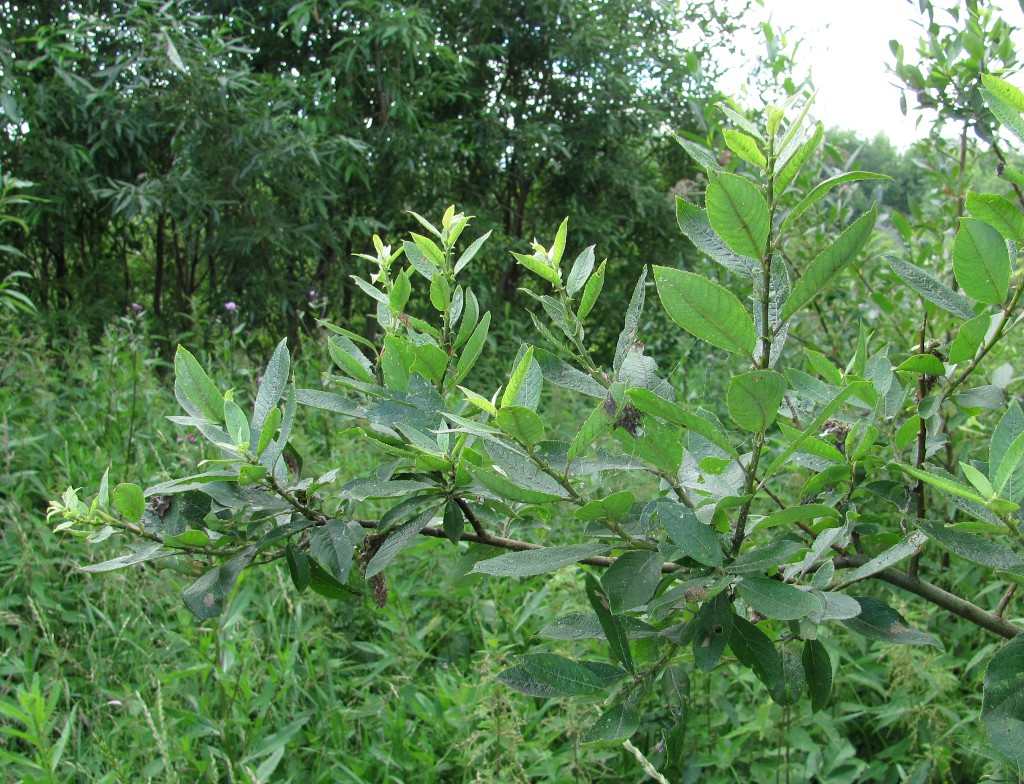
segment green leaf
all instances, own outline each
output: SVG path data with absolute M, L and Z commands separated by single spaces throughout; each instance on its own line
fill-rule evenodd
M 973 359 L 988 335 L 993 322 L 993 316 L 987 313 L 969 320 L 961 325 L 954 339 L 949 352 L 949 362 L 954 364 Z
M 597 721 L 587 730 L 582 739 L 582 743 L 592 743 L 601 741 L 616 742 L 629 738 L 636 732 L 639 726 L 639 714 L 636 708 L 627 702 L 620 702 L 605 711 Z
M 120 483 L 113 489 L 113 502 L 120 514 L 135 524 L 140 522 L 145 512 L 146 504 L 144 492 L 140 486 L 130 483 Z
M 639 328 L 639 322 L 642 314 L 645 301 L 645 285 L 647 273 L 645 266 L 638 279 L 633 291 L 624 320 L 624 325 L 618 337 L 613 363 L 613 368 L 617 374 L 635 343 Z
M 353 558 L 353 546 L 344 523 L 336 519 L 329 519 L 325 525 L 313 530 L 309 536 L 310 552 L 334 577 L 339 583 L 343 583 L 347 580 Z
M 941 649 L 942 645 L 937 639 L 928 634 L 912 628 L 901 614 L 881 601 L 870 597 L 853 597 L 861 606 L 861 613 L 853 618 L 839 621 L 845 626 L 855 632 L 869 639 L 899 644 L 922 645 L 930 645 Z
M 634 668 L 628 636 L 622 619 L 612 614 L 610 607 L 610 600 L 600 587 L 594 576 L 588 573 L 585 580 L 588 599 L 595 613 L 613 656 L 624 665 L 630 673 L 634 673 Z
M 953 267 L 956 280 L 967 295 L 982 303 L 1000 306 L 1007 297 L 1010 274 L 1010 261 L 1005 239 L 997 231 L 986 223 L 975 218 L 962 218 L 953 245 Z
M 1024 95 L 1019 88 L 1000 78 L 990 74 L 983 73 L 980 78 L 988 92 L 1002 101 L 1015 111 L 1019 113 L 1024 113 Z
M 250 432 L 248 420 L 242 410 L 233 400 L 224 399 L 224 419 L 227 431 L 234 444 L 240 446 L 250 441 Z
M 1004 494 L 1004 490 L 1009 482 L 1018 473 L 1024 459 L 1024 432 L 1015 438 L 1006 451 L 998 465 L 993 483 L 995 494 L 1015 501 L 1016 493 Z
M 854 260 L 872 234 L 877 214 L 877 206 L 873 206 L 870 211 L 855 221 L 828 247 L 815 258 L 793 286 L 792 291 L 783 308 L 781 319 L 786 321 L 823 291 L 835 284 L 841 274 Z
M 998 231 L 1006 239 L 1011 240 L 1019 244 L 1024 242 L 1024 214 L 1019 207 L 1005 197 L 997 194 L 978 194 L 968 190 L 966 201 L 966 206 L 972 216 L 981 220 Z
M 774 422 L 786 391 L 786 381 L 783 376 L 773 370 L 758 370 L 735 376 L 730 381 L 727 394 L 727 405 L 730 416 L 741 428 L 753 432 L 764 431 Z
M 675 133 L 671 133 L 673 137 L 677 142 L 697 164 L 705 168 L 709 173 L 720 171 L 721 167 L 718 163 L 714 155 L 706 148 Z
M 911 356 L 894 369 L 901 372 L 909 372 L 917 374 L 928 374 L 939 377 L 944 376 L 946 371 L 942 361 L 933 355 L 929 354 L 916 354 Z
M 840 517 L 839 512 L 834 508 L 820 504 L 800 504 L 773 513 L 767 516 L 758 523 L 758 529 L 763 530 L 797 521 L 813 520 L 820 518 L 827 518 L 838 521 Z
M 526 384 L 533 364 L 533 355 L 534 349 L 531 345 L 521 356 L 509 379 L 501 400 L 502 407 L 515 405 L 519 398 L 520 392 Z
M 985 504 L 987 500 L 980 495 L 972 488 L 954 479 L 936 474 L 902 463 L 892 463 L 905 473 L 913 477 L 921 480 L 935 487 L 945 493 L 967 499 L 976 503 Z
M 262 432 L 273 410 L 278 410 L 277 406 L 288 384 L 290 369 L 290 357 L 285 338 L 279 342 L 266 367 L 256 396 L 251 424 L 251 431 L 259 434 L 262 443 Z
M 692 644 L 695 663 L 702 672 L 709 672 L 715 667 L 731 637 L 735 618 L 730 601 L 724 590 L 704 603 L 691 621 L 694 631 L 694 635 Z
M 579 321 L 583 321 L 591 311 L 601 293 L 604 284 L 606 267 L 606 261 L 602 261 L 597 270 L 589 279 L 585 285 L 576 316 Z
M 982 717 L 986 722 L 996 719 L 1012 719 L 1020 722 L 1024 721 L 1024 635 L 1019 635 L 1001 648 L 990 660 L 985 672 Z M 1024 742 L 1024 737 L 1020 737 L 1017 742 Z
M 968 320 L 974 317 L 973 304 L 961 294 L 952 290 L 931 273 L 892 254 L 882 256 L 892 269 L 902 280 L 927 301 L 962 319 Z
M 997 92 L 984 89 L 979 91 L 992 113 L 999 121 L 1001 125 L 1022 141 L 1024 141 L 1024 122 L 1020 115 L 1020 111 L 1012 104 L 1001 96 L 1007 94 L 1007 90 L 1001 89 Z
M 737 593 L 750 606 L 766 617 L 781 620 L 795 620 L 807 617 L 810 613 L 821 612 L 821 604 L 813 595 L 794 586 L 782 582 L 761 577 L 746 575 L 737 586 Z
M 617 407 L 611 399 L 607 398 L 598 404 L 588 417 L 572 441 L 567 454 L 567 461 L 570 463 L 586 449 L 593 441 L 610 428 L 617 413 Z
M 202 416 L 212 423 L 223 423 L 223 397 L 194 356 L 186 349 L 179 345 L 176 351 L 174 362 L 175 376 L 176 383 L 188 401 L 193 404 Z
M 534 446 L 544 438 L 545 430 L 542 419 L 533 410 L 520 406 L 507 406 L 497 412 L 495 423 L 503 430 L 521 443 Z
M 478 562 L 473 566 L 473 572 L 502 577 L 520 577 L 537 575 L 553 571 L 603 553 L 608 549 L 608 545 L 597 542 L 584 544 L 550 547 L 509 553 Z
M 892 181 L 892 178 L 886 175 L 863 171 L 856 171 L 835 176 L 821 183 L 809 192 L 796 206 L 785 219 L 779 231 L 779 235 L 785 235 L 792 224 L 796 220 L 834 188 L 842 184 L 855 181 L 884 179 Z
M 843 575 L 841 587 L 845 587 L 857 581 L 878 573 L 894 565 L 900 561 L 919 552 L 927 540 L 927 536 L 922 531 L 914 531 L 900 541 L 877 556 L 873 557 L 866 563 Z
M 443 313 L 451 306 L 451 288 L 447 280 L 444 275 L 436 275 L 430 284 L 429 291 L 430 302 L 436 311 Z
M 538 348 L 534 352 L 534 358 L 540 368 L 544 379 L 560 387 L 578 392 L 596 398 L 604 399 L 607 394 L 607 389 L 590 376 L 564 362 L 549 351 Z
M 475 295 L 471 290 L 467 290 L 465 296 L 464 312 L 459 327 L 458 333 L 452 347 L 453 349 L 457 349 L 469 339 L 478 323 L 479 315 L 479 304 Z
M 1024 574 L 1024 557 L 1004 546 L 978 535 L 958 530 L 951 526 L 947 526 L 937 522 L 918 520 L 917 524 L 927 535 L 941 546 L 965 560 L 993 569 Z
M 831 658 L 823 644 L 817 640 L 806 640 L 802 652 L 802 662 L 808 690 L 811 700 L 812 712 L 817 712 L 827 705 L 832 691 L 833 674 Z
M 503 499 L 509 501 L 536 504 L 546 503 L 566 497 L 564 489 L 551 487 L 547 485 L 535 487 L 523 486 L 528 484 L 528 480 L 519 476 L 504 476 L 488 468 L 480 467 L 473 467 L 469 469 L 473 477 L 494 494 Z
M 740 616 L 734 616 L 733 628 L 728 645 L 736 657 L 743 665 L 751 669 L 762 683 L 770 690 L 774 688 L 782 672 L 782 659 L 774 644 L 768 636 L 756 626 Z
M 636 408 L 642 412 L 665 420 L 693 431 L 710 441 L 733 457 L 737 456 L 733 447 L 715 424 L 666 400 L 650 390 L 642 388 L 631 388 L 625 393 L 633 402 Z
M 435 267 L 439 270 L 444 269 L 444 254 L 434 241 L 429 238 L 414 232 L 410 232 L 410 235 L 413 239 L 415 245 L 429 261 Z
M 1018 404 L 1014 399 L 1010 404 L 993 432 L 990 443 L 989 462 L 990 472 L 994 466 L 997 474 L 1006 460 L 1011 447 L 1024 432 L 1024 417 Z M 1019 465 L 1011 473 L 1000 491 L 1003 498 L 1016 502 L 1024 501 L 1024 465 Z
M 794 705 L 800 700 L 805 689 L 806 683 L 804 669 L 800 658 L 784 647 L 781 651 L 781 669 L 779 678 L 775 686 L 771 691 L 772 699 L 778 704 L 784 706 Z
M 310 578 L 310 566 L 308 556 L 292 544 L 290 542 L 285 549 L 286 561 L 290 576 L 297 590 L 301 593 L 309 586 Z
M 550 255 L 552 263 L 556 269 L 559 267 L 564 251 L 566 245 L 568 216 L 562 222 L 557 230 L 554 242 L 549 255 Z
M 486 340 L 490 322 L 490 312 L 486 312 L 474 331 L 462 351 L 456 366 L 455 374 L 452 380 L 452 384 L 458 384 L 465 378 L 477 361 L 481 353 Z
M 351 340 L 341 335 L 328 338 L 328 347 L 329 353 L 335 363 L 342 371 L 355 380 L 369 384 L 373 384 L 372 365 L 359 348 Z
M 309 559 L 308 562 L 310 574 L 309 579 L 309 587 L 316 593 L 329 599 L 334 600 L 346 599 L 357 593 L 336 580 L 333 575 L 323 567 L 315 560 Z
M 755 166 L 762 168 L 766 167 L 767 161 L 754 138 L 742 132 L 731 129 L 727 129 L 723 132 L 727 146 L 743 160 Z
M 461 256 L 454 267 L 454 274 L 457 275 L 469 264 L 492 233 L 492 231 L 488 231 L 472 243 Z
M 742 176 L 722 172 L 712 176 L 707 187 L 705 204 L 709 222 L 715 231 L 733 251 L 742 256 L 759 260 L 764 256 L 771 222 L 768 207 L 758 187 Z
M 748 550 L 742 553 L 726 566 L 726 571 L 732 574 L 761 573 L 785 564 L 791 557 L 802 550 L 806 549 L 806 545 L 801 542 L 781 536 L 765 544 Z M 763 530 L 763 526 L 759 526 L 757 530 Z
M 426 527 L 438 511 L 438 506 L 432 506 L 416 517 L 389 532 L 387 538 L 367 564 L 363 576 L 368 579 L 383 571 L 397 555 L 415 539 L 422 529 Z
M 821 143 L 824 133 L 823 126 L 819 121 L 816 125 L 813 133 L 793 154 L 789 159 L 782 162 L 782 168 L 778 172 L 775 179 L 774 193 L 777 199 L 785 191 L 803 166 L 811 157 Z
M 692 510 L 680 504 L 666 502 L 657 504 L 658 518 L 672 540 L 688 557 L 706 566 L 721 567 L 724 563 L 720 538 L 711 527 L 701 522 Z
M 609 599 L 611 612 L 616 614 L 632 610 L 647 603 L 657 588 L 661 578 L 662 557 L 660 553 L 643 550 L 623 552 L 605 572 L 601 579 L 602 588 Z
M 412 270 L 408 269 L 397 275 L 391 290 L 388 296 L 387 303 L 392 311 L 398 314 L 402 313 L 405 309 L 411 296 L 412 290 L 411 278 Z M 434 285 L 431 280 L 431 287 Z
M 566 288 L 566 292 L 569 297 L 574 297 L 576 293 L 582 289 L 590 276 L 595 264 L 594 246 L 590 246 L 580 253 L 574 262 L 567 279 Z
M 676 215 L 679 228 L 698 250 L 732 272 L 749 277 L 753 274 L 756 266 L 755 262 L 734 252 L 712 228 L 706 212 L 701 208 L 678 197 L 676 197 Z
M 230 594 L 242 570 L 250 565 L 257 549 L 252 545 L 226 562 L 209 570 L 183 592 L 183 602 L 198 620 L 205 621 L 220 614 L 223 610 L 225 600 Z
M 465 527 L 465 519 L 463 511 L 453 499 L 446 504 L 443 519 L 443 530 L 447 539 L 454 544 L 457 544 L 460 540 Z
M 518 262 L 535 274 L 557 287 L 561 285 L 561 277 L 559 271 L 551 266 L 547 261 L 533 256 L 512 252 L 512 254 Z
M 752 319 L 738 298 L 720 285 L 696 274 L 666 267 L 654 267 L 654 274 L 659 296 L 663 306 L 672 320 L 695 337 L 719 348 L 749 356 L 753 351 L 757 337 Z
M 139 563 L 143 563 L 167 555 L 169 551 L 165 549 L 160 542 L 147 542 L 135 547 L 132 552 L 103 562 L 80 567 L 81 571 L 96 573 L 116 570 Z
M 520 656 L 519 665 L 525 672 L 553 689 L 561 696 L 593 697 L 603 695 L 605 688 L 598 676 L 589 668 L 578 662 L 550 653 L 537 653 Z

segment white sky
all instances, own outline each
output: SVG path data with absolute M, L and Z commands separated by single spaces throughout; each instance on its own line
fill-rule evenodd
M 906 61 L 915 62 L 917 45 L 922 30 L 917 5 L 906 0 L 764 0 L 764 8 L 756 10 L 762 22 L 770 19 L 777 30 L 791 29 L 787 36 L 787 52 L 798 39 L 802 39 L 795 58 L 800 77 L 810 68 L 818 94 L 811 112 L 827 126 L 855 130 L 868 139 L 883 131 L 898 147 L 904 147 L 925 135 L 927 124 L 917 129 L 914 125 L 922 113 L 915 109 L 916 98 L 908 92 L 908 113 L 905 118 L 900 111 L 898 81 L 886 68 L 895 62 L 888 43 L 895 38 L 903 44 Z M 1024 14 L 1016 0 L 1003 0 L 993 4 L 1003 9 L 1002 18 L 1013 27 L 1024 27 Z M 738 68 L 723 86 L 731 94 L 741 94 L 744 87 L 744 69 Z M 741 44 L 752 48 L 748 51 L 764 51 L 763 38 Z M 951 21 L 948 15 L 940 14 L 936 18 L 942 23 Z M 1023 35 L 1017 43 L 1019 52 L 1024 50 Z M 760 102 L 755 95 L 746 100 L 752 105 Z M 1016 79 L 1017 83 L 1024 86 L 1024 79 Z

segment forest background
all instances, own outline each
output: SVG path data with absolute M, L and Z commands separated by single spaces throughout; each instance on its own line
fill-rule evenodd
M 45 522 L 46 504 L 66 487 L 102 473 L 156 483 L 204 458 L 204 446 L 163 418 L 176 408 L 169 380 L 175 345 L 184 344 L 233 388 L 253 391 L 273 346 L 285 335 L 309 386 L 330 366 L 319 318 L 372 338 L 375 327 L 360 276 L 375 233 L 391 244 L 419 225 L 409 211 L 435 218 L 454 202 L 491 238 L 469 272 L 483 310 L 496 314 L 482 368 L 498 382 L 532 326 L 520 286 L 533 286 L 509 252 L 552 234 L 564 218 L 609 261 L 603 298 L 625 303 L 643 264 L 710 268 L 676 226 L 674 196 L 696 198 L 705 176 L 675 137 L 721 152 L 729 98 L 718 92 L 726 43 L 745 25 L 749 6 L 714 3 L 444 2 L 6 3 L 0 29 L 0 167 L 2 174 L 0 496 L 5 584 L 0 613 L 0 751 L 14 777 L 42 781 L 640 781 L 644 768 L 626 748 L 582 743 L 597 708 L 514 695 L 492 678 L 554 616 L 581 611 L 587 604 L 568 576 L 500 583 L 471 575 L 459 552 L 418 545 L 392 580 L 389 605 L 289 596 L 287 568 L 277 565 L 242 579 L 223 615 L 197 625 L 176 598 L 187 581 L 168 570 L 95 576 L 76 567 L 103 557 L 104 544 L 54 536 Z M 829 711 L 774 706 L 753 677 L 693 682 L 686 756 L 672 763 L 648 756 L 679 781 L 817 780 L 822 782 L 975 780 L 993 764 L 976 749 L 983 663 L 998 642 L 946 618 L 914 617 L 921 627 L 943 626 L 945 652 L 889 645 L 850 646 Z M 820 208 L 819 233 L 875 200 L 882 206 L 876 245 L 913 241 L 920 259 L 940 259 L 968 191 L 995 182 L 998 158 L 1016 160 L 974 94 L 980 72 L 1017 67 L 1010 27 L 980 2 L 941 8 L 925 0 L 905 6 L 924 20 L 921 39 L 893 47 L 893 68 L 909 103 L 937 111 L 925 140 L 905 151 L 837 129 L 829 133 L 819 175 L 852 168 L 886 173 L 893 181 L 834 193 Z M 650 349 L 678 357 L 675 374 L 690 401 L 723 396 L 714 351 L 666 331 L 665 315 L 651 311 L 643 328 Z M 782 100 L 809 90 L 794 79 L 794 43 L 766 25 L 764 54 L 750 65 L 751 91 Z M 345 448 L 327 417 L 304 424 L 305 457 L 363 473 L 373 465 L 372 448 Z M 864 269 L 848 291 L 888 318 L 900 305 L 887 297 L 885 272 Z M 851 325 L 832 322 L 824 310 L 816 350 L 831 357 L 845 347 Z M 591 340 L 607 355 L 615 350 L 618 320 L 592 328 Z M 640 729 L 655 751 L 666 718 L 651 708 Z M 1017 392 L 1012 346 L 993 383 Z M 676 32 L 700 30 L 698 47 L 682 49 Z M 568 423 L 581 412 L 554 393 Z

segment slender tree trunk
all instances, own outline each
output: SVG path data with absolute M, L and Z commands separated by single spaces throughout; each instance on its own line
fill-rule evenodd
M 153 295 L 153 312 L 155 316 L 160 316 L 164 281 L 165 254 L 166 214 L 162 211 L 157 218 L 155 245 L 155 261 Z

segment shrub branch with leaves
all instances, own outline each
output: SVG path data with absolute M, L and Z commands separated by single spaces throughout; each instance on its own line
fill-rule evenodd
M 788 333 L 809 329 L 799 316 L 833 290 L 873 239 L 877 208 L 855 218 L 806 261 L 800 221 L 835 188 L 885 175 L 851 171 L 799 192 L 800 174 L 822 145 L 823 129 L 795 104 L 768 107 L 762 128 L 734 112 L 724 140 L 743 168 L 724 169 L 713 154 L 686 137 L 678 140 L 708 173 L 705 205 L 677 201 L 678 225 L 700 251 L 723 267 L 729 286 L 692 271 L 656 265 L 652 285 L 667 316 L 688 335 L 728 353 L 737 372 L 727 381 L 722 422 L 715 412 L 687 404 L 638 338 L 649 285 L 645 269 L 632 292 L 610 367 L 603 367 L 588 344 L 586 326 L 602 290 L 606 267 L 590 246 L 568 262 L 566 220 L 551 243 L 514 256 L 543 285 L 542 293 L 524 289 L 541 343 L 521 346 L 504 387 L 494 390 L 466 386 L 487 342 L 491 316 L 459 278 L 487 240 L 486 235 L 457 251 L 470 218 L 449 207 L 438 228 L 416 214 L 424 230 L 393 250 L 375 237 L 372 276 L 354 281 L 376 304 L 377 342 L 328 323 L 333 391 L 295 388 L 284 341 L 271 356 L 250 413 L 219 388 L 185 347 L 175 357 L 175 393 L 186 414 L 173 420 L 197 430 L 221 453 L 193 475 L 149 487 L 103 482 L 88 505 L 71 489 L 50 508 L 58 528 L 96 541 L 119 531 L 136 540 L 127 554 L 84 569 L 99 572 L 156 560 L 198 577 L 183 595 L 187 607 L 201 620 L 219 614 L 242 569 L 284 558 L 296 588 L 347 601 L 365 578 L 378 602 L 386 601 L 385 570 L 422 534 L 478 546 L 473 571 L 496 578 L 526 578 L 582 562 L 592 614 L 556 620 L 549 637 L 605 640 L 610 661 L 578 660 L 551 652 L 529 652 L 497 677 L 525 695 L 603 700 L 604 710 L 586 740 L 625 741 L 638 729 L 640 703 L 654 688 L 679 722 L 664 738 L 670 754 L 681 753 L 691 670 L 749 667 L 779 704 L 789 706 L 807 694 L 815 711 L 829 704 L 836 661 L 818 636 L 835 625 L 875 641 L 942 647 L 864 585 L 882 581 L 1009 640 L 988 665 L 983 712 L 996 760 L 1019 768 L 1024 711 L 1016 684 L 1024 674 L 1023 627 L 1003 615 L 1024 572 L 1024 412 L 1012 401 L 991 432 L 987 461 L 938 462 L 952 412 L 973 411 L 985 387 L 967 390 L 991 352 L 1020 323 L 1023 283 L 1015 260 L 1024 236 L 1024 212 L 1002 195 L 971 194 L 952 249 L 956 291 L 931 272 L 891 254 L 885 262 L 922 300 L 923 324 L 910 349 L 876 342 L 864 320 L 850 354 L 839 367 L 817 351 L 787 352 Z M 299 405 L 333 411 L 387 456 L 369 477 L 308 473 L 291 437 Z M 944 552 L 979 566 L 1010 587 L 993 610 L 921 576 L 921 555 Z M 543 386 L 552 384 L 591 402 L 571 440 L 557 440 L 542 407 Z M 985 99 L 1009 131 L 1024 140 L 1024 95 L 1004 81 L 985 76 Z M 944 353 L 924 339 L 937 322 L 956 335 Z M 548 547 L 528 535 L 550 524 L 562 539 Z M 431 316 L 415 318 L 409 303 L 422 287 Z M 609 480 L 630 488 L 607 494 Z

